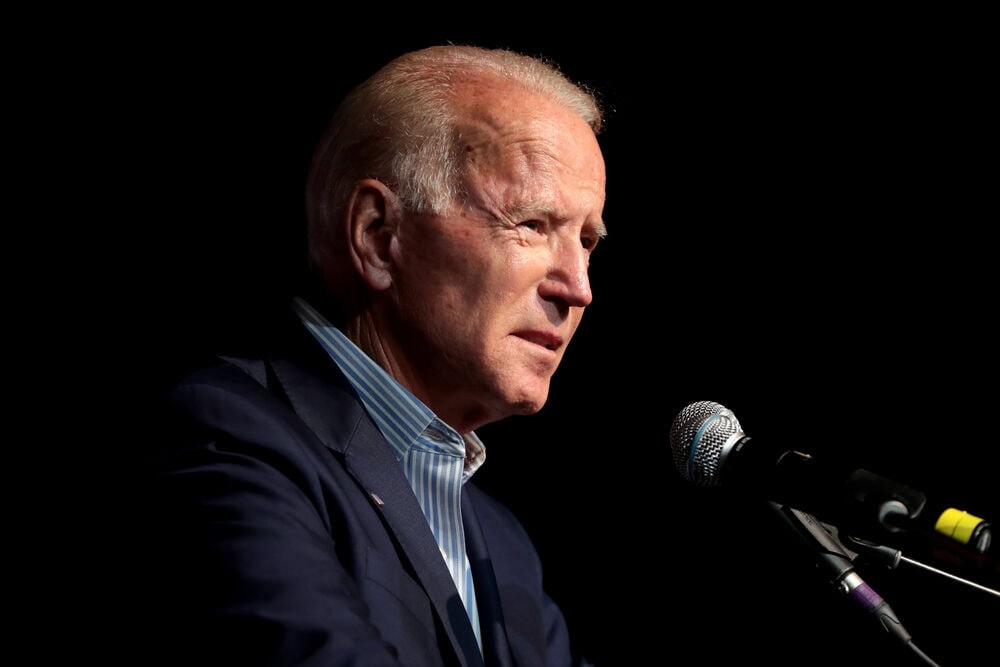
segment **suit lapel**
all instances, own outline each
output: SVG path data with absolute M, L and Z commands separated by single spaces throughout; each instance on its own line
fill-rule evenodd
M 484 660 L 487 667 L 506 667 L 513 664 L 510 648 L 505 628 L 506 624 L 500 602 L 498 586 L 481 526 L 468 492 L 464 490 L 462 494 L 462 515 L 465 532 L 466 546 L 476 590 L 476 595 L 480 618 L 483 646 Z
M 291 362 L 273 361 L 271 366 L 297 414 L 329 449 L 343 454 L 348 471 L 371 498 L 373 504 L 381 513 L 389 530 L 395 537 L 432 603 L 462 664 L 466 666 L 483 665 L 483 660 L 464 606 L 424 515 L 398 461 L 339 371 L 327 360 L 323 378 L 306 372 Z

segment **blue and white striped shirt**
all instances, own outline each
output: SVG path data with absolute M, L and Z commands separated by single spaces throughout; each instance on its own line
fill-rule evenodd
M 485 447 L 476 435 L 470 431 L 464 438 L 444 422 L 303 299 L 295 298 L 293 305 L 304 324 L 345 375 L 361 399 L 366 409 L 394 451 L 425 515 L 468 613 L 481 647 L 481 635 L 474 586 L 466 551 L 461 512 L 461 487 L 485 461 Z

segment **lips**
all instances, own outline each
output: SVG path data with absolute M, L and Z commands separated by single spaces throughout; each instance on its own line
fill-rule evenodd
M 513 334 L 518 337 L 552 351 L 558 350 L 563 345 L 563 338 L 555 334 L 539 331 L 518 331 Z

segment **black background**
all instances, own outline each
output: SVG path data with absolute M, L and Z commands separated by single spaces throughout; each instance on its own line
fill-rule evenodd
M 481 429 L 490 454 L 476 481 L 518 512 L 543 556 L 549 589 L 563 607 L 580 646 L 601 667 L 643 664 L 908 664 L 905 653 L 837 592 L 762 503 L 724 490 L 692 488 L 672 468 L 667 434 L 674 414 L 695 400 L 715 400 L 734 410 L 748 433 L 882 472 L 943 502 L 989 518 L 1000 516 L 994 470 L 997 356 L 995 344 L 996 75 L 973 17 L 750 15 L 652 16 L 622 9 L 540 25 L 519 20 L 415 21 L 386 10 L 386 17 L 147 16 L 88 44 L 91 103 L 102 122 L 94 144 L 114 146 L 101 173 L 103 205 L 125 214 L 121 224 L 94 225 L 104 245 L 102 301 L 114 317 L 98 334 L 114 362 L 120 414 L 141 415 L 141 404 L 197 354 L 260 325 L 289 289 L 304 247 L 303 188 L 311 150 L 336 104 L 349 88 L 403 50 L 449 41 L 508 47 L 552 58 L 569 75 L 599 90 L 610 113 L 602 144 L 608 168 L 606 220 L 610 233 L 594 257 L 591 276 L 595 297 L 541 412 Z M 904 563 L 895 571 L 862 567 L 862 575 L 888 600 L 920 646 L 942 665 L 970 664 L 975 656 L 994 660 L 998 598 Z M 143 427 L 125 418 L 118 434 L 123 462 Z M 113 528 L 127 540 L 129 516 Z M 108 494 L 111 503 L 127 510 L 128 499 Z M 97 642 L 116 642 L 104 626 Z

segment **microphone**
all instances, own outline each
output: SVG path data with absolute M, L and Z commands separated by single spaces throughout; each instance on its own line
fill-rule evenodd
M 732 411 L 714 401 L 698 401 L 683 408 L 674 419 L 670 429 L 670 443 L 675 467 L 682 477 L 700 487 L 730 486 L 806 512 L 857 537 L 876 540 L 891 536 L 901 538 L 917 534 L 938 543 L 957 546 L 980 565 L 991 544 L 990 523 L 981 518 L 957 508 L 931 505 L 923 493 L 870 471 L 819 460 L 809 453 L 775 443 L 751 441 Z

